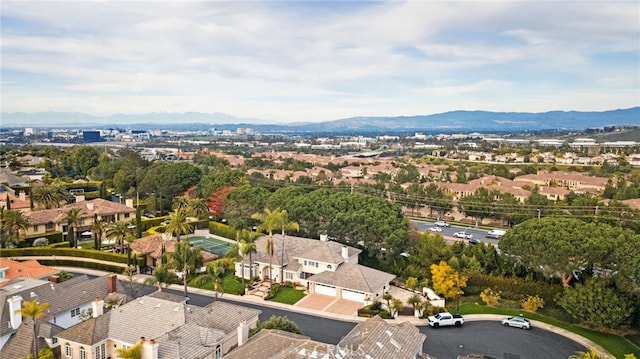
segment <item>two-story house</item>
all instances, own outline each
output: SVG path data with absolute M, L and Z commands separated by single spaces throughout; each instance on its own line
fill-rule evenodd
M 236 275 L 247 279 L 253 276 L 257 276 L 264 280 L 272 279 L 279 282 L 282 268 L 283 281 L 295 282 L 307 287 L 310 293 L 321 294 L 362 303 L 379 299 L 389 287 L 389 283 L 394 279 L 394 275 L 358 264 L 358 256 L 361 250 L 328 239 L 328 235 L 321 235 L 320 240 L 298 237 L 277 235 L 273 235 L 274 246 L 273 255 L 269 256 L 265 246 L 269 236 L 262 236 L 256 242 L 257 253 L 252 256 L 253 264 L 252 269 L 248 257 L 236 263 Z M 283 262 L 281 260 L 283 246 L 284 250 Z M 271 271 L 269 267 L 271 262 Z
M 76 203 L 71 203 L 59 208 L 35 211 L 24 214 L 30 220 L 30 225 L 26 232 L 27 236 L 39 235 L 54 231 L 67 232 L 68 228 L 66 217 L 68 212 L 72 209 L 76 208 L 80 209 L 80 220 L 78 224 L 78 232 L 89 231 L 96 217 L 106 223 L 121 221 L 129 221 L 135 219 L 135 209 L 132 202 L 128 205 L 118 203 L 109 201 L 99 198 L 91 200 L 85 200 L 83 196 L 76 196 Z

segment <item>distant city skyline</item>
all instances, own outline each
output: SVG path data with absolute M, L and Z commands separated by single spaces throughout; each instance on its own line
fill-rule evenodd
M 96 2 L 82 1 L 53 2 L 8 0 L 1 3 L 1 106 L 3 112 L 81 112 L 93 115 L 200 112 L 226 114 L 240 118 L 261 119 L 279 123 L 328 121 L 356 116 L 406 116 L 464 110 L 523 112 L 544 112 L 552 110 L 601 111 L 640 106 L 640 3 L 636 1 L 561 1 L 408 1 L 323 1 L 193 1 Z

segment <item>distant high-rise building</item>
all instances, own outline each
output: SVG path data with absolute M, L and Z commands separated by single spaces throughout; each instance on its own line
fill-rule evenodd
M 34 128 L 25 128 L 24 131 L 23 135 L 26 137 L 28 136 L 32 136 L 34 133 Z
M 97 142 L 101 141 L 101 135 L 100 131 L 83 131 L 82 135 L 83 137 L 84 142 Z

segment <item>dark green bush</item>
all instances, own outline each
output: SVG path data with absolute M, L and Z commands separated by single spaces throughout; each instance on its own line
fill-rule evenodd
M 40 247 L 31 247 L 27 248 L 0 249 L 0 257 L 42 256 L 68 256 L 73 257 L 88 258 L 106 261 L 118 263 L 127 263 L 128 256 L 125 254 L 121 254 L 85 249 L 62 248 Z M 139 265 L 144 265 L 144 256 L 130 258 Z
M 98 270 L 115 273 L 122 273 L 123 269 L 122 267 L 116 266 L 100 263 L 88 262 L 68 260 L 59 260 L 39 260 L 38 262 L 44 265 L 51 266 L 60 266 L 75 267 L 93 269 Z
M 528 296 L 538 295 L 544 299 L 546 303 L 553 303 L 557 295 L 563 292 L 563 288 L 559 285 L 553 285 L 542 282 L 534 281 L 511 277 L 500 277 L 477 273 L 467 273 L 468 279 L 467 286 L 464 291 L 468 295 L 476 295 L 486 288 L 493 288 L 494 290 L 501 291 L 503 299 L 519 301 L 524 299 Z
M 236 237 L 236 230 L 229 226 L 225 224 L 217 222 L 209 222 L 209 233 L 231 239 L 235 239 Z

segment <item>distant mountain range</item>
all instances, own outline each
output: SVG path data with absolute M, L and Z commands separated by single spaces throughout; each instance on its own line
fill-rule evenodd
M 600 128 L 610 126 L 640 126 L 640 107 L 599 112 L 553 111 L 541 113 L 476 111 L 453 111 L 439 114 L 390 117 L 355 117 L 315 123 L 298 123 L 284 124 L 258 119 L 241 118 L 222 113 L 200 113 L 196 112 L 182 113 L 119 114 L 108 116 L 95 116 L 83 113 L 51 112 L 17 113 L 2 113 L 0 125 L 5 128 L 12 127 L 41 127 L 108 128 L 150 129 L 159 128 L 173 130 L 208 130 L 213 128 L 234 130 L 239 127 L 249 127 L 259 132 L 332 133 L 360 133 L 412 132 L 416 131 L 429 133 L 512 132 L 551 130 L 583 130 L 589 128 Z

